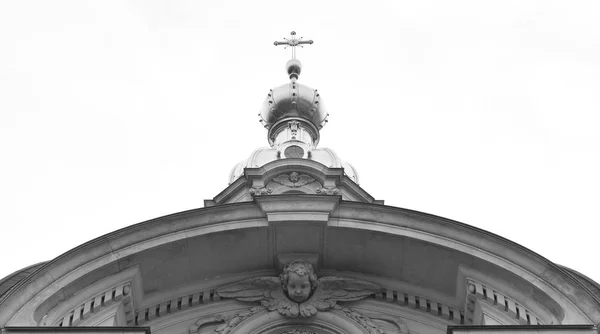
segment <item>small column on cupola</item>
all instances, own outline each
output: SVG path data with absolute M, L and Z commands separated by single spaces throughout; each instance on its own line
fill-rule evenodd
M 297 83 L 302 69 L 302 64 L 296 57 L 296 47 L 303 47 L 303 44 L 313 44 L 312 40 L 305 41 L 300 38 L 296 38 L 296 32 L 291 32 L 291 38 L 284 38 L 284 41 L 275 42 L 274 45 L 283 45 L 292 49 L 292 59 L 287 62 L 286 69 L 290 82 L 286 84 L 270 90 L 259 114 L 261 123 L 268 129 L 268 138 L 270 146 L 277 150 L 278 158 L 310 158 L 312 150 L 317 147 L 320 137 L 319 130 L 326 124 L 328 115 L 324 108 L 318 91 L 307 86 Z

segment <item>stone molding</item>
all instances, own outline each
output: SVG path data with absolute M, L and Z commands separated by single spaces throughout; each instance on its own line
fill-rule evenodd
M 377 293 L 366 299 L 380 303 L 391 304 L 399 307 L 421 312 L 430 316 L 436 317 L 449 324 L 470 324 L 466 320 L 464 312 L 458 308 L 421 296 L 411 293 L 406 293 L 384 286 L 381 292 Z M 228 298 L 221 298 L 216 292 L 218 287 L 204 289 L 195 293 L 187 294 L 143 308 L 135 313 L 133 324 L 137 326 L 142 325 L 146 325 L 152 321 L 165 317 L 171 316 L 177 313 L 189 310 L 193 308 L 216 303 L 220 303 L 232 300 Z M 240 311 L 230 316 L 215 318 L 215 315 L 206 315 L 199 320 L 202 324 L 196 326 L 196 331 L 204 324 L 217 322 L 222 323 L 229 322 L 240 314 L 245 314 L 244 311 Z M 394 323 L 398 326 L 402 325 L 399 319 L 394 320 L 379 313 L 375 310 L 367 312 L 362 309 L 358 312 L 368 317 L 379 319 Z M 348 304 L 344 303 L 344 308 L 354 303 L 352 302 Z M 247 317 L 243 317 L 243 319 L 233 320 L 235 322 L 244 320 Z M 336 310 L 341 310 L 338 306 Z M 252 308 L 250 304 L 248 309 Z M 327 311 L 317 313 L 322 313 Z
M 280 330 L 290 326 L 309 327 L 314 326 L 320 329 L 319 333 L 323 332 L 339 334 L 348 333 L 373 334 L 355 320 L 347 316 L 342 312 L 336 310 L 329 312 L 320 312 L 311 318 L 296 318 L 290 319 L 281 315 L 277 312 L 266 312 L 260 307 L 256 307 L 245 310 L 239 311 L 234 314 L 227 317 L 228 320 L 214 330 L 212 334 L 251 334 L 268 333 Z M 198 333 L 200 328 L 195 325 L 190 328 L 190 333 Z M 207 318 L 210 320 L 211 317 L 201 317 L 196 323 L 206 323 Z
M 521 246 L 493 234 L 447 219 L 414 211 L 372 204 L 341 201 L 326 222 L 329 227 L 340 227 L 376 231 L 413 238 L 466 253 L 510 271 L 526 280 L 555 300 L 566 310 L 565 318 L 558 321 L 586 323 L 600 322 L 599 307 L 593 293 L 580 282 L 556 265 Z M 197 235 L 247 227 L 268 226 L 264 212 L 252 202 L 223 205 L 175 214 L 128 227 L 88 242 L 64 254 L 44 265 L 9 291 L 0 306 L 0 325 L 36 325 L 40 319 L 30 317 L 41 304 L 59 294 L 63 293 L 62 289 L 87 274 L 117 261 L 121 258 L 154 247 Z M 315 203 L 330 197 L 319 196 Z M 263 196 L 264 200 L 273 196 Z M 231 217 L 233 211 L 237 216 Z
M 592 314 L 596 317 L 600 316 L 600 305 L 588 290 L 587 295 L 590 299 L 574 298 L 572 293 L 564 289 L 567 285 L 573 288 L 577 286 L 582 289 L 581 282 L 570 282 L 569 276 L 557 274 L 563 271 L 557 265 L 521 246 L 501 237 L 455 221 L 444 218 L 410 210 L 384 206 L 374 214 L 375 210 L 365 211 L 373 206 L 360 203 L 352 203 L 356 210 L 347 210 L 348 206 L 343 202 L 340 207 L 344 206 L 346 210 L 336 210 L 329 221 L 327 226 L 370 230 L 413 238 L 457 250 L 476 257 L 512 272 L 532 284 L 552 298 L 564 308 L 566 318 L 559 320 L 577 323 L 593 323 Z M 372 219 L 357 219 L 354 211 L 367 212 L 372 215 Z M 419 221 L 427 221 L 427 225 L 421 224 L 417 227 L 411 223 L 412 217 L 419 217 Z M 555 275 L 551 281 L 545 280 L 551 271 Z M 508 257 L 505 249 L 511 249 Z M 562 284 L 556 286 L 557 281 Z
M 455 324 L 465 324 L 465 316 L 463 311 L 455 307 L 424 297 L 416 295 L 411 293 L 403 292 L 388 288 L 384 288 L 380 293 L 376 294 L 373 298 L 379 301 L 390 303 L 400 306 L 423 312 L 433 316 L 442 318 L 445 321 Z
M 43 303 L 36 309 L 36 313 L 42 318 L 36 325 L 43 326 L 49 326 L 53 325 L 60 326 L 80 326 L 91 322 L 88 320 L 106 315 L 106 311 L 110 313 L 110 309 L 115 310 L 115 305 L 121 305 L 120 310 L 121 314 L 120 321 L 120 325 L 125 325 L 133 320 L 133 312 L 137 304 L 142 297 L 139 267 L 135 266 L 118 273 L 104 278 L 86 286 L 84 290 L 74 294 L 65 300 Z
M 134 324 L 137 326 L 141 325 L 156 319 L 165 316 L 199 306 L 212 303 L 219 302 L 221 299 L 219 295 L 215 293 L 215 289 L 208 289 L 192 294 L 188 294 L 144 308 L 135 313 Z

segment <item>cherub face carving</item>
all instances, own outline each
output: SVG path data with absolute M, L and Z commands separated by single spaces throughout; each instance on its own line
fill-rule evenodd
M 280 277 L 283 289 L 287 294 L 288 298 L 298 303 L 301 303 L 309 299 L 312 292 L 316 287 L 317 277 L 311 264 L 302 260 L 295 260 L 285 266 Z
M 300 178 L 298 173 L 294 172 L 292 172 L 289 176 L 289 180 L 293 183 L 294 183 L 298 182 Z
M 288 277 L 287 285 L 288 297 L 293 300 L 299 303 L 307 300 L 310 295 L 311 289 L 311 285 L 309 280 L 308 275 L 299 275 L 294 273 L 290 273 Z

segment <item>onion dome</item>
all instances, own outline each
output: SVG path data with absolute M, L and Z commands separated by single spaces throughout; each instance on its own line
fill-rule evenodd
M 270 90 L 261 108 L 260 114 L 261 118 L 261 122 L 268 130 L 268 137 L 270 145 L 275 147 L 278 134 L 285 129 L 287 122 L 294 120 L 302 123 L 303 127 L 310 135 L 312 144 L 316 146 L 319 140 L 319 130 L 326 124 L 328 115 L 324 107 L 319 93 L 316 89 L 297 83 L 297 80 L 301 71 L 301 65 L 300 61 L 296 59 L 292 59 L 285 65 L 291 82 Z
M 294 58 L 286 63 L 286 69 L 290 79 L 289 83 L 270 90 L 260 110 L 261 123 L 268 129 L 268 138 L 271 148 L 259 148 L 252 153 L 249 158 L 238 163 L 232 170 L 229 177 L 230 184 L 244 174 L 245 168 L 258 168 L 276 160 L 285 159 L 304 159 L 316 161 L 330 168 L 343 168 L 345 175 L 358 184 L 358 175 L 353 166 L 339 158 L 333 150 L 325 148 L 317 149 L 319 138 L 319 132 L 327 122 L 328 114 L 323 106 L 320 94 L 317 90 L 297 83 L 302 67 L 301 62 Z M 293 38 L 284 42 L 275 42 L 275 45 L 283 44 L 293 46 L 301 44 L 312 44 L 312 41 L 303 41 Z M 296 35 L 292 31 L 292 36 Z

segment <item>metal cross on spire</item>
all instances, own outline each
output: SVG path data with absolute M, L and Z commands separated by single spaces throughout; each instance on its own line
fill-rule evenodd
M 312 40 L 303 41 L 303 36 L 298 39 L 295 37 L 297 32 L 293 31 L 291 33 L 291 38 L 284 38 L 284 41 L 275 41 L 274 44 L 275 46 L 282 45 L 287 45 L 283 48 L 291 47 L 292 51 L 292 59 L 296 59 L 295 54 L 295 50 L 297 46 L 303 47 L 302 43 L 303 44 L 313 44 Z

